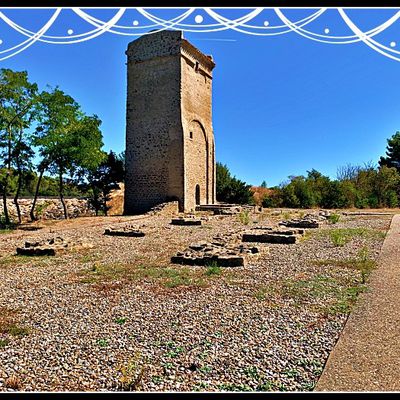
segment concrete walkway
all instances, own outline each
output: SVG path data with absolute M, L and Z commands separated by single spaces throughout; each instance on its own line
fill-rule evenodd
M 339 339 L 328 359 L 325 369 L 316 386 L 315 391 L 400 391 L 400 214 L 396 214 L 393 218 L 379 257 L 378 266 L 370 275 L 369 290 L 361 294 L 354 309 L 351 314 Z

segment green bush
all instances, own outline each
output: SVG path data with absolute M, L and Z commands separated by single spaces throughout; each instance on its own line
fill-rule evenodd
M 238 214 L 238 218 L 241 223 L 245 225 L 248 225 L 250 222 L 250 215 L 248 210 L 243 210 Z
M 330 224 L 336 224 L 340 219 L 340 215 L 335 213 L 331 214 L 327 217 L 327 218 Z
M 340 230 L 332 230 L 330 233 L 330 237 L 332 242 L 335 246 L 340 247 L 344 246 L 349 240 L 348 236 L 344 231 Z
M 217 162 L 216 165 L 216 197 L 218 201 L 237 204 L 250 204 L 253 200 L 252 192 L 250 190 L 251 186 L 240 180 L 235 177 L 232 177 L 230 172 L 227 166 Z
M 275 207 L 308 208 L 318 207 L 332 209 L 355 207 L 362 208 L 397 207 L 400 203 L 399 197 L 400 193 L 400 173 L 393 167 L 382 166 L 378 168 L 370 163 L 363 166 L 348 166 L 339 168 L 338 179 L 332 180 L 314 169 L 307 171 L 307 176 L 290 176 L 288 182 L 281 184 L 279 188 L 274 188 L 273 194 L 268 194 L 262 201 L 263 207 Z
M 281 207 L 282 203 L 282 198 L 281 198 L 279 190 L 276 190 L 275 188 L 275 193 L 273 194 L 264 196 L 262 200 L 262 207 L 267 208 L 274 208 Z
M 385 196 L 385 205 L 388 207 L 393 208 L 398 207 L 399 203 L 398 197 L 395 191 L 393 190 L 391 190 L 387 192 Z
M 214 261 L 209 264 L 205 265 L 207 266 L 205 273 L 207 276 L 216 275 L 220 275 L 222 271 L 221 272 L 221 268 L 216 261 Z
M 10 230 L 15 229 L 17 225 L 14 221 L 10 220 L 10 221 L 7 225 L 5 217 L 3 214 L 0 214 L 0 229 L 3 230 Z
M 356 265 L 357 269 L 360 271 L 361 275 L 361 281 L 363 284 L 367 282 L 366 281 L 371 272 L 376 266 L 376 262 L 372 259 L 370 257 L 369 251 L 367 247 L 364 247 L 360 249 L 358 253 L 358 257 Z

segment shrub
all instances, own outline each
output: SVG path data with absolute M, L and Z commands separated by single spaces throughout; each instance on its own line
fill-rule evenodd
M 339 247 L 343 246 L 347 243 L 349 239 L 347 235 L 343 231 L 339 230 L 332 230 L 330 233 L 330 237 L 332 242 L 334 245 Z
M 248 210 L 243 210 L 238 214 L 238 218 L 241 223 L 245 225 L 248 225 L 250 221 L 250 217 L 249 212 Z
M 216 275 L 220 275 L 221 273 L 221 268 L 216 261 L 213 261 L 213 262 L 207 265 L 207 268 L 205 273 L 207 276 Z
M 331 214 L 330 214 L 327 219 L 328 219 L 329 223 L 332 224 L 336 224 L 340 219 L 340 215 L 335 213 Z
M 358 253 L 358 257 L 356 265 L 357 269 L 360 271 L 361 275 L 361 280 L 363 284 L 367 282 L 366 281 L 370 273 L 376 266 L 376 262 L 370 258 L 369 251 L 367 247 L 364 247 L 360 249 Z
M 10 221 L 7 225 L 5 217 L 3 214 L 0 214 L 0 229 L 7 230 L 15 229 L 17 225 L 16 223 L 11 220 Z
M 397 195 L 395 191 L 393 190 L 390 191 L 389 190 L 385 197 L 385 202 L 387 207 L 393 208 L 398 207 L 399 203 Z
M 128 363 L 120 367 L 119 371 L 121 375 L 119 379 L 120 388 L 124 391 L 135 391 L 139 389 L 146 374 L 147 370 L 145 362 L 146 361 L 140 352 L 135 352 L 134 357 L 130 359 Z

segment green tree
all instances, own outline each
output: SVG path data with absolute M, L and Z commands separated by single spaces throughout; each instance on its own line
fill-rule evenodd
M 100 128 L 101 120 L 96 116 L 86 116 L 81 110 L 77 102 L 70 96 L 56 88 L 50 92 L 41 92 L 41 98 L 40 123 L 36 131 L 35 145 L 39 147 L 39 153 L 42 159 L 39 165 L 40 176 L 43 176 L 44 171 L 48 170 L 53 175 L 58 176 L 58 192 L 63 208 L 65 219 L 69 218 L 64 199 L 64 174 L 72 177 L 82 175 L 82 171 L 96 168 L 103 159 L 103 153 L 101 149 L 103 145 Z M 34 214 L 34 208 L 38 191 L 37 188 L 31 212 L 31 219 Z M 38 188 L 41 180 L 39 176 Z
M 27 71 L 18 72 L 3 68 L 0 71 L 0 150 L 1 162 L 0 167 L 6 168 L 6 173 L 2 174 L 0 188 L 2 192 L 5 223 L 10 225 L 10 221 L 6 199 L 7 195 L 10 191 L 9 183 L 12 173 L 15 173 L 17 177 L 17 185 L 14 198 L 14 202 L 17 210 L 18 219 L 21 223 L 21 215 L 18 200 L 21 190 L 25 174 L 29 172 L 32 168 L 31 160 L 34 155 L 32 147 L 32 137 L 29 130 L 36 117 L 37 109 L 38 89 L 36 84 L 29 82 Z
M 375 177 L 374 188 L 374 193 L 377 199 L 378 205 L 380 207 L 396 207 L 398 204 L 398 196 L 397 192 L 399 187 L 400 179 L 400 175 L 396 168 L 384 165 L 378 169 Z
M 400 133 L 398 130 L 391 138 L 387 139 L 386 157 L 382 156 L 380 157 L 379 164 L 382 168 L 382 166 L 392 167 L 396 168 L 399 173 L 400 171 Z
M 216 166 L 216 197 L 218 201 L 237 204 L 249 204 L 252 200 L 252 194 L 250 190 L 251 186 L 240 180 L 235 177 L 232 177 L 230 172 L 227 166 L 217 161 Z
M 120 188 L 118 184 L 124 181 L 124 162 L 123 157 L 114 153 L 112 150 L 108 154 L 104 152 L 104 161 L 96 168 L 87 170 L 85 174 L 87 178 L 88 183 L 82 187 L 85 187 L 91 192 L 90 203 L 95 210 L 97 216 L 100 209 L 106 216 L 109 209 L 107 203 L 110 199 L 110 194 L 111 190 Z
M 294 176 L 290 177 L 289 176 L 290 182 L 288 185 L 283 188 L 283 200 L 284 206 L 298 208 L 296 207 L 305 208 L 310 208 L 316 205 L 315 195 L 313 191 L 309 181 L 303 176 Z
M 274 187 L 270 188 L 271 191 L 262 198 L 262 207 L 266 208 L 281 207 L 283 203 L 282 196 L 282 188 L 278 187 Z

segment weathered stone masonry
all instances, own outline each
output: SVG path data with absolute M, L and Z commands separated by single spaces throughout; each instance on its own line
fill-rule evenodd
M 127 94 L 126 160 L 125 207 L 124 214 L 137 214 L 145 212 L 156 205 L 171 200 L 178 200 L 180 211 L 192 211 L 197 204 L 215 204 L 215 150 L 211 110 L 212 82 L 212 71 L 215 65 L 211 57 L 205 55 L 183 38 L 182 31 L 162 31 L 142 36 L 128 45 L 127 77 L 128 81 Z

